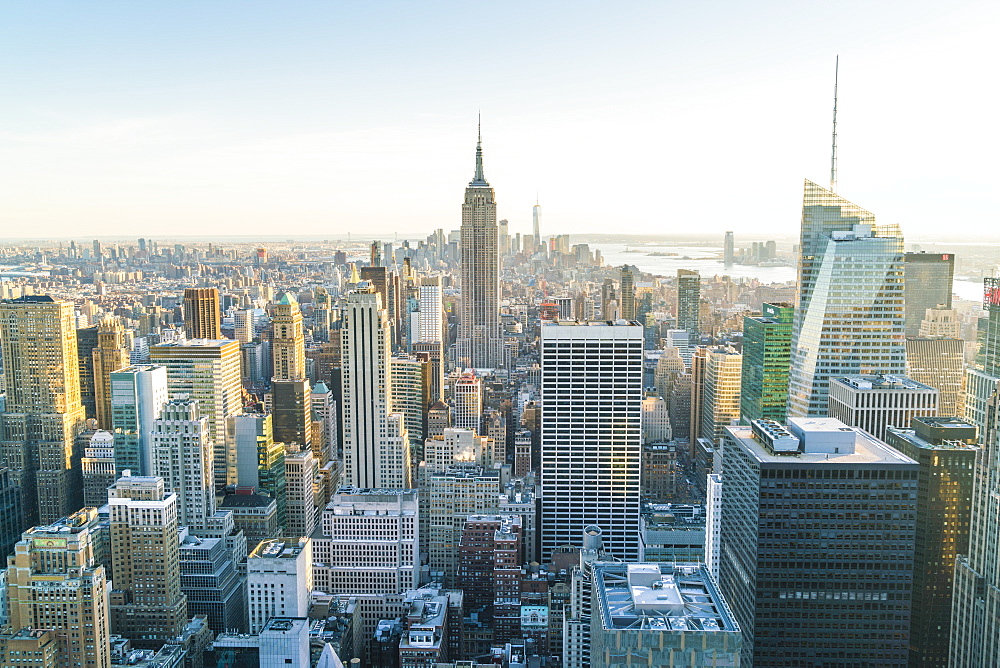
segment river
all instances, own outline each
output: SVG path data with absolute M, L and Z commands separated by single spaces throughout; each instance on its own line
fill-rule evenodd
M 792 266 L 765 267 L 739 264 L 726 268 L 719 259 L 723 251 L 722 247 L 676 245 L 594 244 L 601 252 L 607 265 L 618 266 L 625 264 L 635 265 L 641 271 L 664 276 L 675 276 L 678 269 L 698 270 L 703 276 L 726 275 L 736 278 L 755 278 L 764 283 L 784 283 L 796 280 L 796 268 Z M 963 300 L 982 301 L 983 282 L 957 279 L 953 283 L 953 294 Z M 676 253 L 676 256 L 649 256 L 650 252 L 663 253 Z

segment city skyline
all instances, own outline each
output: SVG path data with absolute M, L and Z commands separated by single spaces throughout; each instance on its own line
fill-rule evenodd
M 511 232 L 530 233 L 536 196 L 545 210 L 545 233 L 599 232 L 611 224 L 657 234 L 690 219 L 719 234 L 732 226 L 727 211 L 742 208 L 740 233 L 794 232 L 800 178 L 826 181 L 834 57 L 840 53 L 840 194 L 876 209 L 887 223 L 903 224 L 914 239 L 935 232 L 942 219 L 962 219 L 971 236 L 987 229 L 997 177 L 986 114 L 995 95 L 975 83 L 985 77 L 999 12 L 984 2 L 943 9 L 931 3 L 865 6 L 863 25 L 853 21 L 851 7 L 788 9 L 782 2 L 747 9 L 733 3 L 723 13 L 668 3 L 632 5 L 607 18 L 596 5 L 580 5 L 571 17 L 551 6 L 516 6 L 470 33 L 454 30 L 456 22 L 478 19 L 478 11 L 447 4 L 418 10 L 401 5 L 377 16 L 363 6 L 300 7 L 275 17 L 267 6 L 255 3 L 235 24 L 225 9 L 199 7 L 198 22 L 187 21 L 184 4 L 167 9 L 108 3 L 80 14 L 68 5 L 53 14 L 26 6 L 7 10 L 6 53 L 22 63 L 0 78 L 10 94 L 0 145 L 8 158 L 0 173 L 10 186 L 0 198 L 0 225 L 49 237 L 125 235 L 137 225 L 168 226 L 176 234 L 287 231 L 291 235 L 331 235 L 361 226 L 384 235 L 433 229 L 452 216 L 476 110 L 482 109 L 493 184 L 504 193 L 497 217 L 510 219 Z M 628 194 L 637 182 L 653 178 L 672 199 L 670 213 Z M 491 77 L 466 85 L 484 61 L 490 63 Z M 438 42 L 430 49 L 415 26 L 427 28 Z M 964 123 L 948 123 L 958 106 Z M 389 198 L 381 182 L 394 179 Z M 751 17 L 760 32 L 743 28 Z

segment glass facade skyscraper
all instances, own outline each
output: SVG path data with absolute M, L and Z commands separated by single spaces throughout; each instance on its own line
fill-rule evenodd
M 897 226 L 876 226 L 874 215 L 828 190 L 807 180 L 805 184 L 798 271 L 799 293 L 793 323 L 788 416 L 826 416 L 829 378 L 838 375 L 905 374 L 905 356 L 903 274 L 903 238 Z
M 764 418 L 784 423 L 788 395 L 789 363 L 791 352 L 791 340 L 794 306 L 787 303 L 763 303 L 761 316 L 748 316 L 744 319 L 742 383 L 740 411 L 742 423 L 747 424 L 752 420 Z
M 699 271 L 679 269 L 677 273 L 677 329 L 686 330 L 696 346 L 700 335 L 700 276 Z
M 719 569 L 721 589 L 744 633 L 742 665 L 763 668 L 797 666 L 906 666 L 917 502 L 918 463 L 858 429 L 849 429 L 833 418 L 790 418 L 788 429 L 770 421 L 756 421 L 750 426 L 726 427 L 723 455 Z
M 906 336 L 917 336 L 926 311 L 940 305 L 950 309 L 952 304 L 954 269 L 954 253 L 922 253 L 906 253 L 904 261 L 905 325 Z

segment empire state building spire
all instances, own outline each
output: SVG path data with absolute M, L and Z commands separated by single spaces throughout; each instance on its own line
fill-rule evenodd
M 489 185 L 484 176 L 482 154 L 481 129 L 481 115 L 480 117 L 477 133 L 476 166 L 474 178 L 469 185 L 472 186 L 487 186 Z

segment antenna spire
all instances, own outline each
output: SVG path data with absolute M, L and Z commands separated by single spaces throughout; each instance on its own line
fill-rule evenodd
M 477 132 L 476 166 L 474 178 L 470 185 L 487 185 L 484 175 L 483 168 L 481 137 L 481 113 L 480 111 Z
M 833 117 L 832 142 L 832 147 L 830 177 L 830 192 L 836 192 L 837 186 L 837 112 L 838 90 L 839 66 L 839 53 L 835 62 L 835 81 L 834 94 Z

